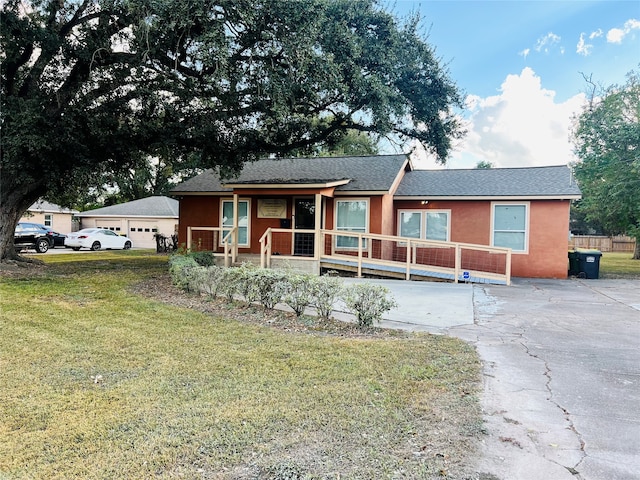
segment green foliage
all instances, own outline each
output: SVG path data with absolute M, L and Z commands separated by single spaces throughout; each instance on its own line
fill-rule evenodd
M 451 107 L 462 106 L 462 96 L 420 33 L 416 17 L 402 23 L 379 7 L 375 0 L 346 0 L 186 2 L 182 0 L 144 1 L 9 0 L 2 3 L 0 47 L 3 56 L 0 115 L 3 133 L 0 139 L 0 258 L 13 254 L 10 242 L 16 220 L 37 198 L 46 197 L 68 207 L 83 199 L 93 201 L 105 184 L 133 183 L 129 196 L 149 191 L 150 185 L 203 168 L 217 168 L 223 175 L 236 173 L 244 163 L 271 154 L 282 155 L 323 144 L 337 132 L 356 131 L 418 140 L 444 163 L 454 138 L 462 136 L 462 128 Z M 148 176 L 151 159 L 158 159 L 156 180 Z
M 495 166 L 492 162 L 484 160 L 480 161 L 478 161 L 475 167 L 477 169 L 491 169 L 495 167 Z
M 213 252 L 203 251 L 195 251 L 190 253 L 187 255 L 194 259 L 197 264 L 201 266 L 209 267 L 215 265 L 215 258 Z
M 199 266 L 193 257 L 186 255 L 172 255 L 169 259 L 169 271 L 173 284 L 180 288 L 187 290 L 190 290 L 192 283 L 192 272 L 198 268 Z
M 577 119 L 573 133 L 573 139 L 576 154 L 580 160 L 574 164 L 575 174 L 583 193 L 583 200 L 577 205 L 577 209 L 585 215 L 587 220 L 601 225 L 605 234 L 616 234 L 623 233 L 640 239 L 640 143 L 640 79 L 637 73 L 631 72 L 625 85 L 611 87 L 602 93 L 601 98 L 592 97 L 582 113 Z
M 282 302 L 292 308 L 297 317 L 302 316 L 306 308 L 312 305 L 314 301 L 312 289 L 311 288 L 314 276 L 307 274 L 302 274 L 290 273 L 288 276 L 288 281 L 285 286 L 285 290 L 283 295 Z
M 344 287 L 341 297 L 349 311 L 355 315 L 359 326 L 365 328 L 372 327 L 375 322 L 380 322 L 384 313 L 398 306 L 394 299 L 390 296 L 390 292 L 385 286 L 363 283 L 359 284 L 355 284 Z
M 313 300 L 312 304 L 316 309 L 319 316 L 324 319 L 329 319 L 333 310 L 334 305 L 339 298 L 342 291 L 343 282 L 339 277 L 328 275 L 324 275 L 311 278 L 310 289 Z
M 288 279 L 288 273 L 282 270 L 270 269 L 255 269 L 252 274 L 248 279 L 248 282 L 252 291 L 252 297 L 262 304 L 265 309 L 273 309 L 275 305 L 281 302 L 284 294 L 287 289 Z

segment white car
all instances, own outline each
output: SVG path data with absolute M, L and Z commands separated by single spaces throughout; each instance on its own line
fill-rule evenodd
M 69 233 L 65 239 L 65 246 L 71 248 L 75 251 L 85 248 L 92 250 L 109 249 L 129 249 L 133 246 L 131 240 L 127 237 L 121 236 L 110 230 L 97 228 L 86 228 L 77 232 Z

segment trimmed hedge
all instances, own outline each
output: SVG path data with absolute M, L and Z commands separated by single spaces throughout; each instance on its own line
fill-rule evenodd
M 336 302 L 342 300 L 349 311 L 355 315 L 360 327 L 365 328 L 373 326 L 374 322 L 380 322 L 384 313 L 398 306 L 386 287 L 364 283 L 345 286 L 343 281 L 338 277 L 331 275 L 318 276 L 298 273 L 288 270 L 262 269 L 248 263 L 243 264 L 239 267 L 219 267 L 209 262 L 209 258 L 201 255 L 204 251 L 184 255 L 180 254 L 171 255 L 169 262 L 169 272 L 175 285 L 188 292 L 208 295 L 212 298 L 223 296 L 230 302 L 242 300 L 250 304 L 260 303 L 267 310 L 274 309 L 277 304 L 287 304 L 299 318 L 308 307 L 314 307 L 319 317 L 329 320 Z

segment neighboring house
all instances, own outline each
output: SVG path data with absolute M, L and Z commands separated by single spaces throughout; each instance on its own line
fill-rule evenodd
M 177 200 L 164 196 L 154 196 L 120 204 L 82 212 L 77 214 L 81 222 L 81 228 L 95 227 L 108 229 L 131 238 L 134 247 L 151 248 L 156 248 L 155 234 L 159 233 L 168 236 L 173 235 L 177 231 L 179 205 Z
M 65 234 L 77 230 L 77 223 L 74 218 L 78 211 L 62 207 L 58 205 L 43 200 L 39 200 L 30 207 L 25 214 L 19 221 L 24 222 L 38 223 L 46 226 L 59 233 Z
M 310 270 L 339 266 L 354 258 L 389 270 L 406 271 L 406 278 L 410 278 L 418 264 L 430 264 L 433 276 L 460 280 L 475 277 L 475 271 L 494 272 L 500 280 L 508 269 L 512 276 L 566 278 L 570 202 L 582 196 L 567 166 L 462 170 L 415 170 L 406 155 L 306 158 L 260 161 L 246 164 L 237 178 L 222 181 L 212 169 L 179 185 L 171 193 L 180 200 L 179 239 L 187 247 L 242 254 L 261 254 L 263 264 L 276 255 L 278 260 L 306 257 L 317 260 Z M 358 266 L 358 275 L 368 266 Z

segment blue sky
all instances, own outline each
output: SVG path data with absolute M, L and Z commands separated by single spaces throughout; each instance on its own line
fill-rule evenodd
M 640 70 L 640 1 L 578 1 L 474 1 L 470 0 L 430 1 L 397 0 L 383 5 L 399 17 L 418 11 L 422 19 L 421 29 L 443 63 L 447 64 L 452 78 L 467 95 L 469 108 L 462 113 L 468 123 L 469 135 L 460 144 L 448 162 L 448 168 L 471 168 L 480 160 L 492 161 L 498 167 L 565 164 L 573 160 L 569 135 L 571 117 L 583 106 L 586 87 L 582 74 L 591 75 L 594 81 L 605 86 L 625 83 L 625 75 L 632 70 Z M 430 168 L 435 164 L 417 151 L 420 165 Z

